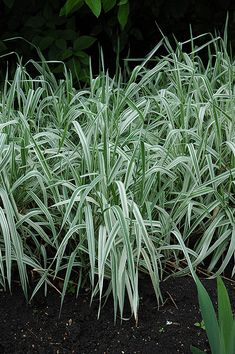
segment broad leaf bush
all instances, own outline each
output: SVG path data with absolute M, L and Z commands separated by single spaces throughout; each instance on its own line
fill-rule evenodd
M 118 21 L 122 30 L 124 29 L 127 23 L 129 14 L 129 1 L 127 0 L 115 1 L 117 0 L 67 0 L 62 8 L 60 12 L 60 15 L 64 15 L 66 16 L 70 14 L 73 10 L 79 9 L 85 4 L 89 7 L 92 13 L 97 17 L 99 17 L 102 9 L 107 13 L 108 12 L 115 7 L 117 7 L 117 15 Z
M 74 89 L 72 76 L 65 68 L 64 79 L 56 79 L 47 62 L 31 61 L 23 65 L 20 61 L 12 81 L 7 75 L 0 94 L 0 283 L 3 288 L 11 287 L 12 277 L 18 272 L 23 290 L 27 297 L 29 280 L 32 274 L 37 283 L 32 296 L 42 287 L 55 286 L 54 279 L 63 279 L 62 302 L 71 281 L 77 284 L 77 292 L 86 283 L 92 288 L 92 297 L 99 296 L 100 302 L 112 292 L 115 314 L 123 316 L 124 298 L 127 293 L 132 312 L 137 319 L 139 300 L 139 274 L 150 276 L 158 302 L 161 301 L 160 283 L 169 267 L 179 275 L 189 272 L 206 260 L 210 271 L 222 273 L 229 263 L 234 261 L 235 237 L 234 215 L 235 139 L 234 108 L 234 63 L 226 50 L 226 42 L 219 37 L 211 39 L 201 47 L 196 46 L 197 40 L 191 39 L 191 53 L 183 52 L 184 44 L 179 43 L 176 51 L 171 50 L 167 39 L 162 40 L 143 63 L 135 67 L 124 80 L 120 70 L 114 78 L 103 72 L 94 77 L 90 68 L 90 81 L 88 87 L 78 90 Z M 160 58 L 156 58 L 156 51 L 163 45 L 169 53 Z M 200 58 L 201 49 L 208 50 L 209 60 L 204 64 Z M 30 76 L 28 68 L 33 65 L 38 74 L 34 77 Z M 151 70 L 146 66 L 152 58 Z

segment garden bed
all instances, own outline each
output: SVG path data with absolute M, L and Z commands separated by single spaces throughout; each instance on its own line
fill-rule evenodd
M 55 290 L 50 290 L 46 298 L 40 291 L 28 306 L 20 288 L 14 287 L 11 295 L 1 291 L 0 296 L 0 352 L 3 354 L 7 353 L 16 354 L 38 353 L 42 354 L 83 353 L 115 354 L 128 353 L 167 353 L 171 354 L 178 353 L 185 354 L 189 353 L 191 344 L 209 352 L 206 337 L 204 330 L 195 326 L 195 322 L 200 322 L 201 318 L 198 306 L 196 287 L 192 278 L 188 276 L 180 278 L 172 278 L 162 283 L 162 291 L 165 303 L 158 309 L 156 299 L 150 283 L 146 280 L 141 280 L 139 285 L 141 297 L 139 315 L 139 321 L 137 327 L 133 318 L 114 324 L 113 319 L 113 304 L 111 296 L 103 309 L 102 308 L 100 319 L 97 321 L 98 302 L 94 301 L 90 308 L 90 293 L 88 289 L 83 291 L 76 300 L 73 295 L 66 295 L 60 319 L 58 318 L 60 307 L 60 298 Z M 216 280 L 205 280 L 204 283 L 212 299 L 216 301 Z M 230 297 L 233 309 L 235 308 L 235 284 L 231 281 L 225 281 Z M 128 317 L 128 311 L 124 314 Z
M 75 88 L 72 76 L 65 69 L 64 78 L 58 79 L 52 72 L 51 64 L 40 57 L 40 63 L 32 60 L 23 66 L 20 61 L 12 78 L 7 76 L 0 94 L 0 353 L 57 353 L 98 353 L 102 354 L 137 353 L 190 353 L 190 344 L 208 350 L 205 332 L 194 324 L 201 321 L 195 284 L 190 277 L 174 278 L 162 282 L 169 273 L 177 271 L 178 276 L 202 269 L 209 273 L 234 275 L 235 213 L 235 145 L 234 102 L 235 62 L 228 52 L 226 40 L 217 37 L 202 45 L 196 39 L 190 38 L 191 54 L 183 51 L 190 42 L 179 43 L 174 53 L 166 38 L 161 41 L 143 62 L 131 71 L 128 67 L 113 78 L 105 71 L 94 77 L 91 67 L 89 82 L 85 88 Z M 111 295 L 97 322 L 99 301 L 94 298 L 106 296 L 106 287 Z M 210 326 L 215 348 L 219 348 L 219 331 L 213 318 Z M 215 280 L 205 282 L 215 299 Z M 208 65 L 204 64 L 199 56 L 206 49 L 208 53 Z M 26 305 L 23 293 L 32 292 L 32 303 Z M 161 46 L 169 52 L 163 58 L 156 55 Z M 234 306 L 234 285 L 227 283 Z M 157 299 L 161 297 L 161 289 L 165 304 L 158 308 Z M 12 284 L 13 295 L 3 292 Z M 119 315 L 130 319 L 121 321 L 118 317 L 114 326 L 114 318 Z M 225 317 L 228 332 L 232 318 Z M 70 293 L 75 289 L 79 295 L 77 300 Z M 61 292 L 61 298 L 52 286 L 57 286 Z M 62 313 L 59 319 L 60 303 L 64 303 Z M 149 275 L 151 282 L 142 277 Z M 90 309 L 91 294 L 94 301 Z M 60 279 L 62 283 L 51 283 Z M 36 72 L 32 75 L 32 65 Z

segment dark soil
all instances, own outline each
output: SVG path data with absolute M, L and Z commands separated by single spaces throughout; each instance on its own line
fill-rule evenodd
M 78 354 L 87 353 L 91 354 L 95 353 L 104 354 L 165 353 L 170 354 L 179 353 L 183 354 L 190 353 L 190 345 L 192 344 L 209 353 L 205 330 L 195 327 L 194 322 L 200 322 L 201 318 L 198 307 L 197 294 L 193 280 L 189 277 L 182 278 L 172 278 L 162 283 L 162 291 L 165 301 L 158 311 L 156 300 L 149 281 L 142 280 L 140 284 L 141 297 L 138 327 L 133 319 L 121 322 L 118 320 L 115 326 L 113 320 L 112 297 L 101 312 L 101 317 L 97 321 L 98 302 L 94 302 L 91 308 L 89 304 L 91 295 L 85 292 L 76 299 L 73 295 L 66 296 L 60 320 L 58 316 L 60 307 L 60 298 L 55 291 L 51 290 L 46 298 L 41 293 L 35 297 L 31 304 L 27 305 L 20 289 L 15 287 L 12 295 L 0 291 L 0 354 L 35 354 L 52 354 L 73 353 Z M 215 279 L 203 281 L 213 300 L 216 301 L 216 294 Z M 235 308 L 235 287 L 233 281 L 225 281 L 229 293 L 233 308 Z

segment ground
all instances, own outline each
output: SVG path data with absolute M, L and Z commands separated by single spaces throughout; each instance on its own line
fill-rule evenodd
M 73 354 L 91 354 L 95 353 L 104 354 L 146 354 L 164 353 L 169 354 L 179 353 L 184 354 L 190 353 L 190 344 L 209 352 L 204 330 L 195 326 L 195 322 L 200 322 L 201 318 L 198 306 L 197 294 L 194 282 L 191 277 L 187 276 L 182 278 L 171 278 L 162 283 L 162 291 L 165 301 L 163 305 L 158 309 L 155 296 L 149 282 L 143 279 L 140 283 L 140 290 L 141 296 L 138 327 L 133 319 L 125 320 L 121 323 L 118 319 L 116 326 L 113 321 L 112 299 L 111 297 L 102 311 L 99 321 L 97 317 L 98 301 L 90 307 L 90 293 L 85 291 L 76 299 L 73 295 L 66 296 L 61 316 L 59 319 L 60 299 L 56 291 L 50 290 L 47 298 L 40 294 L 35 297 L 31 304 L 27 305 L 20 289 L 16 286 L 13 290 L 11 295 L 1 290 L 0 295 L 0 354 Z M 235 281 L 225 281 L 233 307 L 235 310 Z M 216 300 L 216 289 L 214 280 L 203 281 L 213 300 Z

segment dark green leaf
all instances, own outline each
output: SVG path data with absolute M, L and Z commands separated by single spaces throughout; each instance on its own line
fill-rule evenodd
M 49 60 L 56 60 L 54 59 L 58 58 L 60 51 L 55 45 L 53 45 L 49 47 L 48 52 L 48 56 Z
M 62 59 L 60 60 L 65 60 L 69 58 L 73 55 L 73 51 L 70 49 L 65 49 L 61 54 L 60 58 Z
M 116 4 L 116 0 L 102 0 L 102 3 L 104 11 L 107 12 L 111 10 Z
M 61 38 L 59 40 L 58 38 L 55 42 L 55 44 L 57 47 L 58 48 L 62 50 L 65 50 L 67 47 L 67 43 L 65 39 Z
M 101 0 L 85 0 L 85 2 L 91 10 L 93 14 L 97 17 L 99 17 L 99 16 L 101 12 Z
M 61 73 L 59 74 L 64 73 L 64 66 L 61 64 L 57 65 L 54 69 L 53 67 L 53 73 Z
M 83 6 L 81 5 L 85 2 L 82 0 L 67 0 L 65 4 L 61 9 L 60 12 L 60 16 L 66 16 L 70 14 L 74 9 L 77 6 Z
M 78 38 L 77 38 L 74 43 L 74 50 L 77 51 L 83 50 L 89 48 L 96 40 L 97 39 L 91 36 L 82 36 Z
M 4 4 L 9 8 L 13 8 L 12 7 L 14 4 L 15 0 L 3 0 Z
M 74 250 L 71 254 L 69 258 L 69 261 L 66 267 L 66 275 L 64 281 L 63 288 L 61 296 L 61 300 L 60 313 L 61 314 L 62 307 L 64 299 L 66 292 L 67 289 L 68 291 L 68 285 L 71 274 L 72 269 L 74 265 L 76 254 L 76 250 Z
M 213 305 L 209 296 L 206 290 L 197 276 L 195 274 L 195 278 L 197 286 L 198 294 L 200 309 L 205 326 L 206 331 L 208 338 L 209 343 L 213 354 L 222 354 L 220 351 L 220 334 L 218 322 L 216 316 Z
M 53 37 L 49 36 L 47 37 L 42 38 L 40 42 L 39 41 L 39 46 L 42 51 L 50 47 L 51 44 L 53 43 L 54 39 Z
M 39 15 L 38 15 L 30 17 L 26 22 L 25 25 L 26 26 L 34 28 L 38 28 L 42 27 L 45 23 L 45 21 L 44 17 L 43 17 Z
M 76 31 L 69 29 L 64 30 L 62 31 L 61 38 L 65 38 L 63 39 L 68 40 L 74 41 L 77 37 L 77 35 Z
M 222 336 L 223 336 L 225 348 L 225 352 L 229 354 L 230 353 L 229 349 L 231 341 L 231 338 L 232 334 L 235 338 L 235 333 L 232 333 L 233 327 L 233 317 L 232 310 L 228 294 L 225 286 L 223 282 L 219 276 L 217 279 L 218 302 L 218 314 L 219 324 Z
M 118 20 L 122 30 L 124 29 L 127 23 L 129 15 L 129 2 L 119 6 L 118 13 Z
M 79 60 L 82 64 L 87 65 L 89 64 L 89 58 L 88 54 L 82 51 L 78 51 L 73 54 L 78 57 L 79 57 Z

